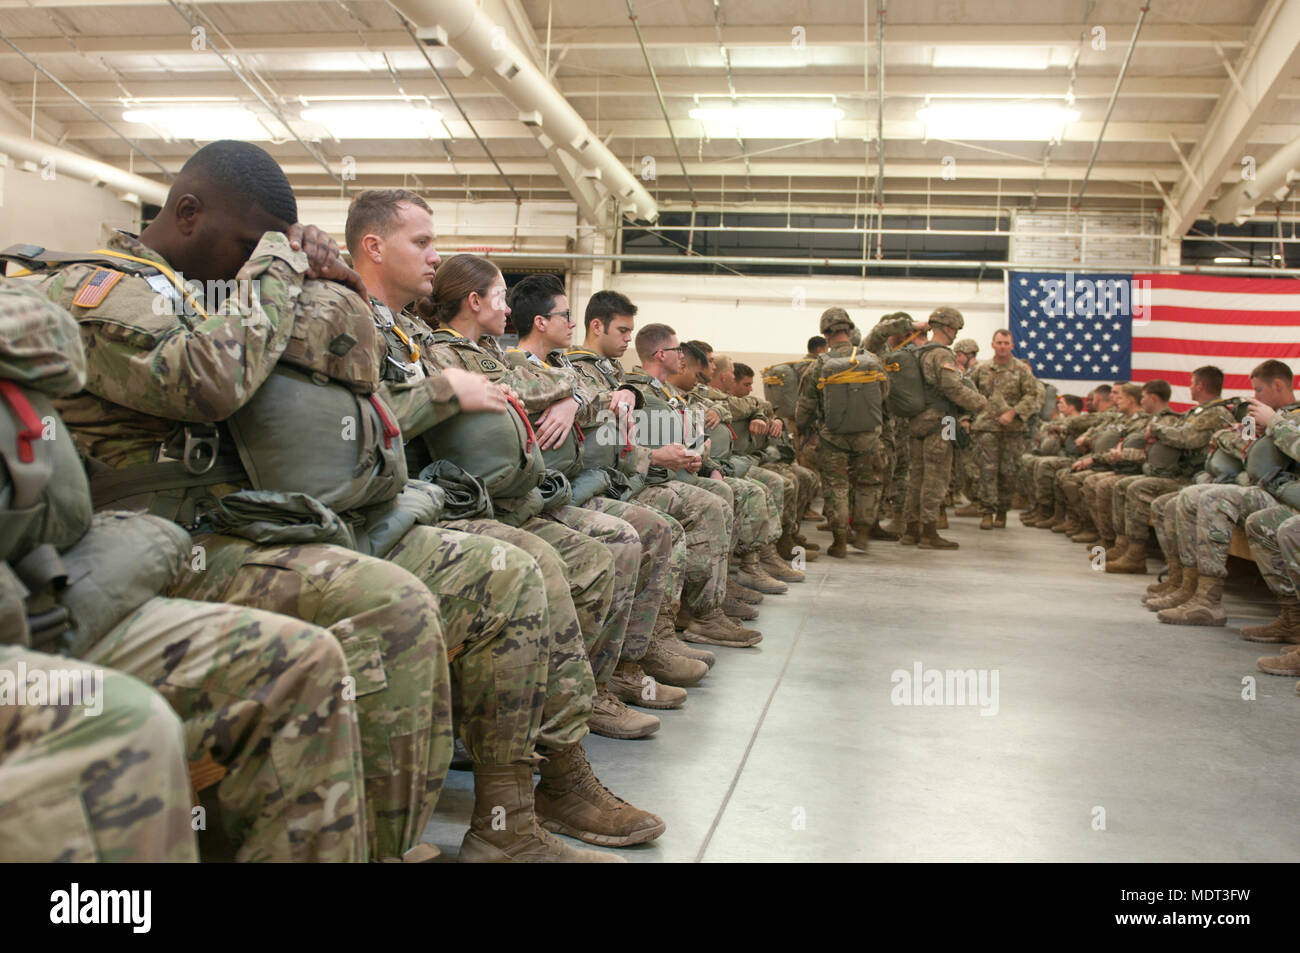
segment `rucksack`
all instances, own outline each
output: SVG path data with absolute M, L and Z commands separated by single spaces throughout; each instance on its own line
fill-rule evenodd
M 882 423 L 882 405 L 881 382 L 888 380 L 888 375 L 870 352 L 861 352 L 855 345 L 847 357 L 833 357 L 828 354 L 821 357 L 820 374 L 816 383 L 821 395 L 823 426 L 829 434 L 849 435 L 880 430 Z
M 763 370 L 764 395 L 766 400 L 771 403 L 777 415 L 787 419 L 794 419 L 796 412 L 801 375 L 811 361 L 801 360 L 771 366 Z
M 894 415 L 907 419 L 914 417 L 940 402 L 939 396 L 925 380 L 921 366 L 922 355 L 927 351 L 944 345 L 934 342 L 915 347 L 903 347 L 885 354 L 884 363 L 890 385 L 888 407 Z

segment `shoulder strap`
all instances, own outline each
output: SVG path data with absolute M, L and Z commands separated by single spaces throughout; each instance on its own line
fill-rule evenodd
M 149 271 L 161 273 L 155 263 L 132 257 L 121 257 L 116 253 L 101 251 L 82 253 L 53 252 L 34 244 L 17 243 L 0 251 L 0 260 L 13 262 L 33 272 L 50 270 L 53 266 L 80 263 L 105 265 L 134 274 L 141 274 Z

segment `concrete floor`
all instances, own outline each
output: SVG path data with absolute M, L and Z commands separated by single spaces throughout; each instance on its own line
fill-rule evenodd
M 1231 580 L 1228 629 L 1162 625 L 1137 600 L 1153 577 L 1107 575 L 1091 571 L 1084 547 L 1056 534 L 1024 528 L 1013 515 L 1006 531 L 980 532 L 974 519 L 953 519 L 947 535 L 962 542 L 959 552 L 926 551 L 875 542 L 870 554 L 811 563 L 804 583 L 760 605 L 761 646 L 745 650 L 718 649 L 719 663 L 679 711 L 663 712 L 659 734 L 642 742 L 588 738 L 591 761 L 610 790 L 665 818 L 669 830 L 656 843 L 620 852 L 630 861 L 847 861 L 886 860 L 1293 861 L 1300 856 L 1300 824 L 1290 812 L 1300 776 L 1295 750 L 1300 711 L 1294 680 L 1257 673 L 1254 661 L 1272 649 L 1241 641 L 1234 629 L 1274 615 L 1265 591 L 1249 576 Z M 892 672 L 912 673 L 917 662 L 925 669 L 997 671 L 998 713 L 985 717 L 977 705 L 895 705 Z M 452 772 L 426 839 L 453 857 L 470 817 L 473 784 L 469 773 Z M 1242 700 L 1245 676 L 1256 678 L 1256 699 Z M 825 548 L 830 539 L 808 525 L 804 529 Z

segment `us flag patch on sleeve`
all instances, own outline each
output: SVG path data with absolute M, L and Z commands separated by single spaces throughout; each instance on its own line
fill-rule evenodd
M 100 304 L 107 294 L 123 276 L 122 272 L 105 268 L 97 268 L 91 276 L 81 287 L 73 300 L 74 305 L 85 308 L 93 308 Z

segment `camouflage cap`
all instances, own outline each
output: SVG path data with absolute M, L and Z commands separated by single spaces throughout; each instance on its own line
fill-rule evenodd
M 964 338 L 957 341 L 953 346 L 954 352 L 976 355 L 979 351 L 979 345 L 973 338 Z
M 851 331 L 856 327 L 845 310 L 839 307 L 832 307 L 823 312 L 820 319 L 819 329 L 820 333 L 825 334 L 843 331 Z
M 945 306 L 936 309 L 930 314 L 929 325 L 941 325 L 956 331 L 961 330 L 964 326 L 964 320 L 961 314 L 957 309 Z

